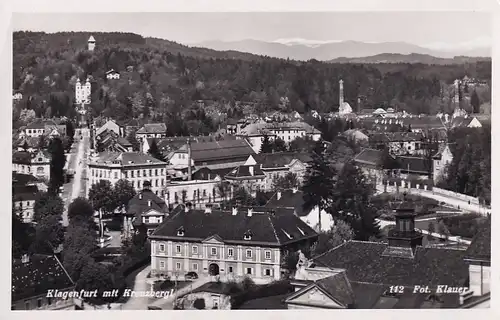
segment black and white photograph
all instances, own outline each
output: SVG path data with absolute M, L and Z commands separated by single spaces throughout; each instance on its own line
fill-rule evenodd
M 491 257 L 492 55 L 494 43 L 493 13 L 484 11 L 220 12 L 13 12 L 8 39 L 12 44 L 12 140 L 11 311 L 70 310 L 74 311 L 183 310 L 454 309 L 490 309 Z

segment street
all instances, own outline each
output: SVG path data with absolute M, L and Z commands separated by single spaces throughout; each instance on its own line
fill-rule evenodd
M 74 171 L 74 176 L 72 181 L 64 186 L 63 199 L 65 206 L 65 210 L 64 210 L 62 219 L 63 226 L 68 226 L 68 206 L 74 199 L 80 196 L 85 196 L 86 181 L 85 179 L 86 169 L 85 171 L 86 163 L 86 155 L 89 151 L 89 129 L 81 129 L 83 138 L 81 140 L 79 135 L 75 134 L 75 142 L 68 159 L 68 169 Z

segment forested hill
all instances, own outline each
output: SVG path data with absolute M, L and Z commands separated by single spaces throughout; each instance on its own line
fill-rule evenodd
M 322 112 L 335 111 L 338 107 L 338 79 L 343 78 L 345 100 L 355 106 L 358 96 L 362 97 L 362 108 L 391 106 L 417 113 L 430 113 L 450 109 L 450 84 L 457 78 L 469 77 L 491 82 L 491 61 L 448 66 L 438 66 L 418 64 L 385 64 L 369 65 L 324 63 L 313 60 L 306 62 L 289 61 L 237 52 L 221 52 L 200 48 L 191 48 L 166 40 L 146 38 L 133 33 L 101 33 L 73 32 L 49 34 L 38 32 L 15 32 L 13 36 L 14 61 L 13 72 L 14 90 L 20 90 L 24 99 L 15 105 L 14 114 L 24 108 L 34 109 L 37 115 L 56 116 L 71 115 L 73 111 L 74 87 L 77 78 L 85 79 L 88 75 L 92 83 L 92 110 L 94 115 L 102 114 L 123 119 L 142 116 L 166 121 L 175 133 L 179 133 L 179 123 L 184 123 L 182 130 L 195 134 L 203 134 L 213 129 L 217 124 L 207 118 L 207 110 L 228 112 L 229 116 L 241 114 L 243 106 L 250 106 L 258 111 L 267 111 L 275 109 L 304 112 L 312 109 Z M 120 72 L 121 80 L 106 80 L 105 72 L 112 68 Z M 94 52 L 87 51 L 87 41 L 91 33 L 96 40 L 96 48 Z M 478 93 L 481 103 L 489 101 L 489 88 Z M 205 108 L 199 108 L 198 100 L 205 100 Z

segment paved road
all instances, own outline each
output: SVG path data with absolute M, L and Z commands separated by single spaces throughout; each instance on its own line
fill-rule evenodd
M 470 212 L 479 213 L 484 215 L 488 212 L 491 212 L 491 209 L 486 209 L 485 207 L 475 204 L 470 204 L 465 200 L 452 197 L 427 190 L 411 188 L 409 189 L 403 188 L 399 188 L 399 192 L 407 192 L 413 194 L 419 195 L 426 198 L 430 198 L 438 201 L 446 203 L 454 208 L 458 208 L 461 210 Z M 396 188 L 387 186 L 387 192 L 393 193 L 396 192 Z
M 70 203 L 76 198 L 80 196 L 84 196 L 86 181 L 84 180 L 85 168 L 85 154 L 89 152 L 89 142 L 88 129 L 83 129 L 83 139 L 80 139 L 79 136 L 75 136 L 76 153 L 71 153 L 69 161 L 68 168 L 74 172 L 75 174 L 72 181 L 65 186 L 65 192 L 70 192 L 67 198 L 65 198 L 65 209 L 63 213 L 63 218 L 62 222 L 64 226 L 67 226 L 69 221 L 68 222 L 67 210 Z
M 149 265 L 138 273 L 135 279 L 133 291 L 138 292 L 145 292 L 150 290 L 151 288 L 147 281 L 147 276 L 151 270 L 151 266 Z M 148 297 L 130 297 L 128 301 L 119 308 L 122 310 L 147 310 L 148 302 Z

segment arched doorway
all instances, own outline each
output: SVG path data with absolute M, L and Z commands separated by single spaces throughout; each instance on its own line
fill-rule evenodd
M 219 275 L 219 266 L 215 263 L 213 263 L 209 265 L 209 275 L 214 276 Z

